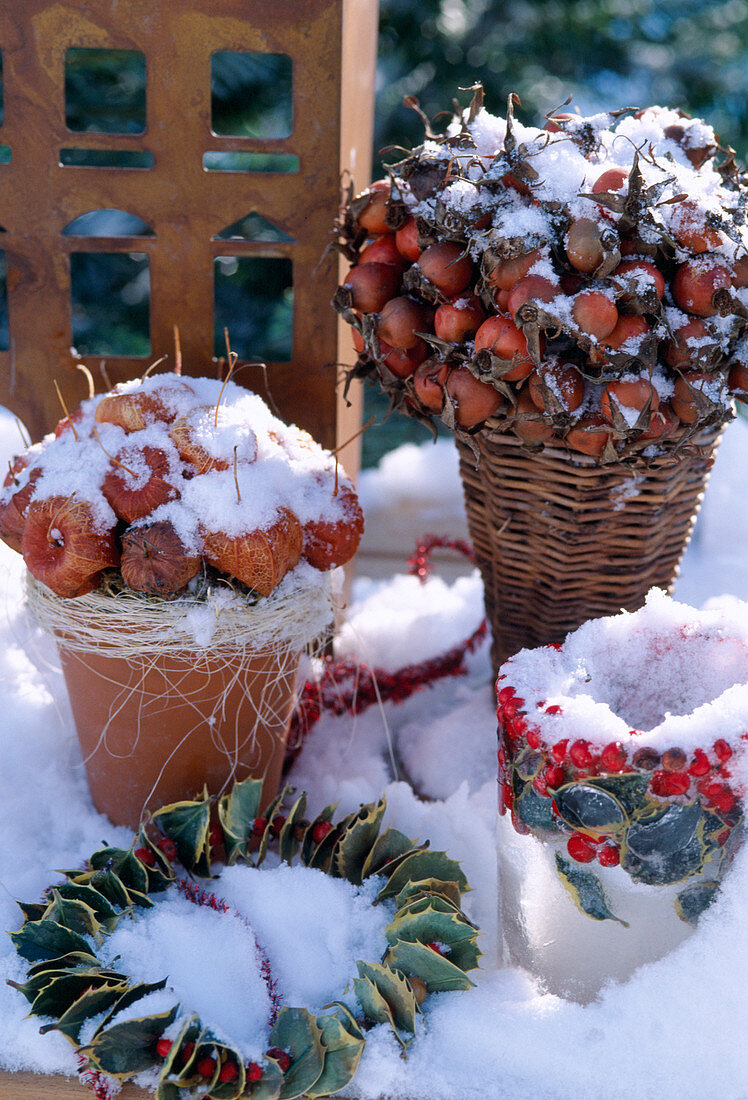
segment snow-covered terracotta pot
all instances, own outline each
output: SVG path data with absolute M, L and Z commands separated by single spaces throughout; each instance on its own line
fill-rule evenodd
M 744 603 L 720 611 L 698 612 L 653 591 L 641 611 L 587 622 L 563 644 L 522 651 L 503 665 L 497 682 L 499 751 L 499 882 L 501 923 L 507 959 L 529 970 L 547 990 L 582 1001 L 592 999 L 608 979 L 625 979 L 640 965 L 663 956 L 692 932 L 700 915 L 714 900 L 744 833 L 744 794 L 748 761 L 748 619 Z
M 94 806 L 116 823 L 136 827 L 148 811 L 164 804 L 194 797 L 205 788 L 216 795 L 233 782 L 252 776 L 265 778 L 264 802 L 275 796 L 279 787 L 301 653 L 331 624 L 329 577 L 309 570 L 307 585 L 281 586 L 272 596 L 252 604 L 231 598 L 211 604 L 187 596 L 173 601 L 143 601 L 134 594 L 115 597 L 96 592 L 63 603 L 31 579 L 28 592 L 34 615 L 55 634 Z

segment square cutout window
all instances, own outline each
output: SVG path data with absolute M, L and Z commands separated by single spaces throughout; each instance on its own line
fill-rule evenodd
M 142 253 L 70 253 L 71 273 L 72 341 L 78 353 L 84 355 L 146 356 L 150 354 L 150 276 L 148 255 Z
M 74 48 L 65 52 L 65 114 L 67 128 L 72 131 L 123 134 L 142 134 L 146 127 L 146 56 L 139 51 L 130 50 Z
M 287 362 L 291 360 L 293 340 L 293 286 L 292 263 L 289 258 L 256 256 L 220 256 L 215 261 L 214 353 L 217 357 L 226 356 L 224 329 L 228 330 L 232 350 L 242 359 Z
M 220 51 L 213 54 L 211 60 L 211 130 L 216 135 L 267 139 L 279 139 L 291 136 L 293 123 L 292 100 L 292 59 L 286 54 Z

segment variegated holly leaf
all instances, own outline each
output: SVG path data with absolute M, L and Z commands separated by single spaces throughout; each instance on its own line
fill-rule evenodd
M 394 871 L 394 861 L 401 858 L 417 849 L 412 840 L 395 828 L 389 827 L 378 836 L 365 861 L 362 872 L 363 879 L 381 873 L 382 869 L 391 864 Z
M 107 901 L 114 909 L 125 910 L 129 908 L 131 901 L 127 889 L 122 881 L 114 871 L 108 869 L 85 872 L 70 880 L 70 884 L 82 888 L 90 888 Z
M 396 904 L 398 911 L 402 909 L 411 902 L 432 896 L 440 897 L 451 903 L 456 910 L 460 910 L 461 894 L 456 883 L 434 878 L 429 878 L 408 882 L 397 895 Z
M 39 920 L 25 923 L 20 930 L 9 934 L 17 953 L 23 958 L 32 963 L 40 960 L 54 959 L 72 952 L 80 952 L 87 955 L 91 955 L 91 946 L 81 935 L 52 920 Z
M 68 881 L 57 887 L 56 891 L 62 898 L 84 902 L 90 907 L 102 927 L 109 933 L 114 929 L 122 914 L 117 912 L 115 908 L 104 894 L 91 885 L 78 884 L 72 881 Z
M 306 795 L 302 793 L 289 809 L 279 835 L 279 854 L 281 860 L 290 864 L 300 847 L 300 842 L 296 837 L 296 826 L 303 818 L 306 808 Z
M 81 1053 L 87 1056 L 92 1064 L 101 1072 L 120 1078 L 124 1078 L 152 1067 L 155 1044 L 177 1017 L 178 1008 L 175 1006 L 166 1012 L 131 1020 L 112 1026 L 98 1034 L 87 1047 L 82 1048 Z
M 22 911 L 25 921 L 32 922 L 41 920 L 47 908 L 47 902 L 17 902 L 16 903 Z
M 267 1058 L 262 1062 L 262 1076 L 259 1081 L 252 1083 L 248 1093 L 252 1100 L 279 1100 L 280 1095 L 284 1080 L 284 1075 L 277 1063 L 273 1059 Z
M 395 1023 L 393 1012 L 387 1000 L 368 976 L 354 979 L 353 984 L 354 991 L 364 1013 L 369 1020 L 376 1024 L 388 1024 L 404 1051 L 411 1039 L 403 1039 Z
M 692 884 L 679 893 L 674 903 L 676 913 L 682 921 L 695 926 L 701 915 L 714 901 L 719 891 L 720 883 L 713 881 L 706 881 Z
M 93 909 L 85 902 L 77 899 L 63 898 L 55 888 L 51 893 L 51 899 L 42 919 L 53 921 L 83 936 L 91 936 L 96 942 L 100 943 L 101 926 Z
M 410 881 L 433 877 L 446 881 L 455 883 L 461 894 L 469 889 L 467 880 L 458 863 L 443 852 L 427 850 L 418 851 L 404 859 L 396 868 L 377 896 L 377 903 L 389 897 L 396 897 L 404 886 Z
M 629 928 L 627 922 L 615 916 L 610 909 L 602 885 L 596 875 L 590 871 L 556 853 L 555 859 L 559 878 L 578 909 L 595 920 L 613 920 Z
M 264 816 L 268 822 L 260 839 L 258 850 L 255 862 L 257 867 L 261 865 L 267 853 L 268 847 L 273 837 L 271 825 L 273 818 L 291 792 L 290 786 L 285 786 L 281 792 L 272 800 L 265 810 Z
M 189 1060 L 183 1057 L 183 1048 L 186 1043 L 196 1044 L 201 1031 L 199 1018 L 195 1013 L 183 1020 L 180 1028 L 172 1041 L 172 1045 L 161 1066 L 159 1079 L 161 1083 L 179 1086 L 183 1083 L 183 1079 L 187 1075 L 187 1064 Z
M 166 891 L 171 885 L 175 878 L 175 872 L 170 862 L 165 855 L 150 838 L 145 830 L 141 827 L 138 833 L 135 848 L 143 848 L 150 852 L 153 858 L 153 866 L 145 865 L 148 877 L 148 893 L 157 893 Z
M 210 862 L 208 837 L 211 805 L 209 800 L 203 799 L 196 801 L 184 801 L 163 806 L 153 814 L 153 820 L 164 835 L 173 841 L 177 849 L 178 857 L 185 869 L 201 877 L 210 877 Z
M 355 1038 L 359 1039 L 363 1039 L 363 1034 L 359 1025 L 355 1017 L 348 1006 L 344 1003 L 339 1001 L 334 1001 L 323 1006 L 323 1010 L 332 1009 L 335 1016 L 342 1024 L 346 1031 Z
M 336 845 L 334 866 L 338 876 L 346 879 L 355 885 L 360 885 L 363 881 L 363 870 L 366 860 L 377 838 L 386 806 L 386 801 L 382 798 L 378 802 L 362 806 L 347 826 Z
M 306 862 L 307 866 L 320 870 L 326 873 L 333 873 L 334 856 L 337 844 L 354 815 L 348 815 L 334 826 L 331 830 L 316 847 L 313 847 L 311 854 Z
M 127 981 L 114 985 L 109 985 L 86 991 L 53 1023 L 40 1027 L 40 1033 L 44 1034 L 50 1031 L 59 1031 L 74 1044 L 78 1043 L 80 1032 L 85 1022 L 116 1005 L 128 988 Z
M 528 828 L 546 831 L 558 831 L 558 822 L 552 811 L 552 800 L 539 794 L 534 789 L 531 783 L 526 783 L 520 797 L 515 799 L 514 808 L 518 817 Z
M 407 976 L 416 976 L 423 981 L 429 993 L 469 989 L 473 984 L 463 971 L 447 958 L 423 943 L 399 940 L 387 950 L 384 960 L 385 964 L 402 972 Z
M 321 1037 L 324 1050 L 324 1069 L 312 1088 L 307 1091 L 309 1099 L 325 1097 L 337 1092 L 350 1083 L 354 1076 L 365 1045 L 363 1037 L 354 1038 L 335 1015 L 317 1016 L 316 1021 L 321 1030 Z
M 427 898 L 415 903 L 403 912 L 398 912 L 385 932 L 388 943 L 393 944 L 399 940 L 428 944 L 437 943 L 446 945 L 449 961 L 465 971 L 475 968 L 482 953 L 476 944 L 477 930 L 466 919 L 462 913 L 454 910 L 450 903 L 437 898 Z
M 389 968 L 376 963 L 369 963 L 358 960 L 356 964 L 360 978 L 368 978 L 375 986 L 388 1005 L 397 1030 L 415 1034 L 415 1021 L 417 1006 L 412 990 L 403 976 Z
M 627 822 L 627 815 L 622 805 L 613 794 L 591 783 L 572 783 L 562 787 L 553 794 L 560 818 L 573 829 L 606 834 L 620 830 Z
M 137 1001 L 155 992 L 161 991 L 166 985 L 166 978 L 152 983 L 141 983 L 129 984 L 116 1004 L 112 1006 L 95 1031 L 94 1035 L 98 1035 L 102 1031 L 112 1022 L 115 1016 Z
M 252 829 L 255 820 L 260 814 L 263 780 L 249 778 L 234 785 L 230 792 L 219 799 L 217 807 L 218 818 L 224 834 L 224 846 L 227 865 L 232 865 L 240 859 L 250 864 L 254 863 L 250 854 L 250 846 L 254 841 Z
M 97 851 L 90 857 L 89 864 L 93 871 L 108 871 L 117 876 L 128 890 L 132 887 L 141 894 L 148 891 L 148 877 L 146 868 L 134 854 L 133 848 L 123 849 L 112 847 L 107 847 Z
M 322 1073 L 324 1066 L 324 1051 L 322 1043 L 322 1032 L 311 1013 L 303 1008 L 293 1008 L 283 1007 L 270 1034 L 270 1044 L 288 1052 L 291 1058 L 291 1064 L 284 1078 L 280 1093 L 280 1100 L 292 1100 L 303 1095 L 312 1088 Z
M 100 966 L 99 961 L 90 949 L 84 951 L 75 951 L 67 953 L 58 957 L 46 958 L 36 963 L 29 968 L 28 973 L 29 977 L 51 971 L 55 972 L 67 969 L 84 968 L 96 968 Z
M 46 985 L 39 991 L 32 1004 L 31 1011 L 33 1015 L 60 1018 L 89 990 L 98 990 L 105 987 L 117 988 L 121 990 L 126 978 L 122 976 L 114 979 L 87 971 L 79 972 L 64 972 Z

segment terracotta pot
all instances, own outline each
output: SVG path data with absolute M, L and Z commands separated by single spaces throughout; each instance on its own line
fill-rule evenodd
M 265 778 L 264 796 L 267 802 L 278 792 L 295 689 L 299 652 L 275 647 L 247 654 L 245 650 L 224 650 L 208 656 L 187 653 L 132 660 L 114 656 L 72 652 L 60 647 L 60 656 L 94 805 L 114 823 L 136 827 L 145 811 L 182 799 L 189 799 L 206 788 L 215 795 L 232 781 L 252 776 Z

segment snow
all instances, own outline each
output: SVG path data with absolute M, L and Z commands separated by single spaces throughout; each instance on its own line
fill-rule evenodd
M 496 875 L 496 722 L 487 643 L 468 659 L 467 676 L 438 682 L 399 705 L 371 708 L 356 717 L 325 716 L 312 732 L 289 780 L 309 793 L 309 815 L 336 801 L 339 816 L 385 793 L 388 823 L 459 859 L 473 889 L 464 898 L 465 912 L 480 926 L 483 957 L 470 991 L 431 996 L 406 1060 L 384 1026 L 370 1031 L 361 1065 L 348 1094 L 368 1100 L 496 1100 L 504 1096 L 550 1100 L 673 1096 L 746 1100 L 748 1071 L 741 1035 L 748 1007 L 748 845 L 739 851 L 718 898 L 692 935 L 665 957 L 642 966 L 625 981 L 612 981 L 585 1007 L 538 990 L 525 971 L 500 964 Z M 0 732 L 0 769 L 4 795 L 0 810 L 0 925 L 10 931 L 22 923 L 15 900 L 34 900 L 55 878 L 55 868 L 77 866 L 105 841 L 128 846 L 131 833 L 112 826 L 92 808 L 54 646 L 29 623 L 23 607 L 21 557 L 0 547 L 0 665 L 4 718 Z M 370 907 L 367 894 L 302 869 L 272 868 L 261 873 L 227 870 L 211 888 L 249 921 L 289 996 L 314 1007 L 343 994 L 353 960 L 379 957 L 384 913 Z M 124 929 L 117 951 L 131 973 L 154 981 L 169 974 L 182 998 L 255 1055 L 264 1049 L 259 1022 L 263 998 L 251 936 L 240 918 L 196 909 L 170 891 L 151 917 Z M 435 575 L 424 585 L 403 573 L 379 581 L 359 575 L 338 643 L 339 652 L 390 670 L 441 653 L 473 632 L 482 614 L 482 588 L 476 571 L 448 583 Z M 748 630 L 738 599 L 748 600 L 748 511 L 745 507 L 744 474 L 748 460 L 748 424 L 740 419 L 728 427 L 676 592 L 677 599 Z M 440 516 L 459 515 L 455 448 L 442 440 L 437 446 L 403 447 L 361 478 L 361 496 L 370 527 L 391 507 L 418 518 L 419 500 L 426 500 L 424 535 Z M 75 1074 L 73 1048 L 58 1034 L 39 1035 L 40 1020 L 26 1017 L 27 1002 L 4 983 L 0 988 L 0 1065 L 3 1069 Z M 689 699 L 711 707 L 718 690 L 736 690 L 701 673 Z M 5 936 L 0 947 L 4 976 L 22 982 L 25 969 Z M 19 449 L 12 420 L 0 420 L 0 448 L 10 455 Z M 655 599 L 653 606 L 659 618 L 685 613 Z M 640 675 L 654 676 L 638 657 Z M 415 796 L 409 778 L 426 797 Z

